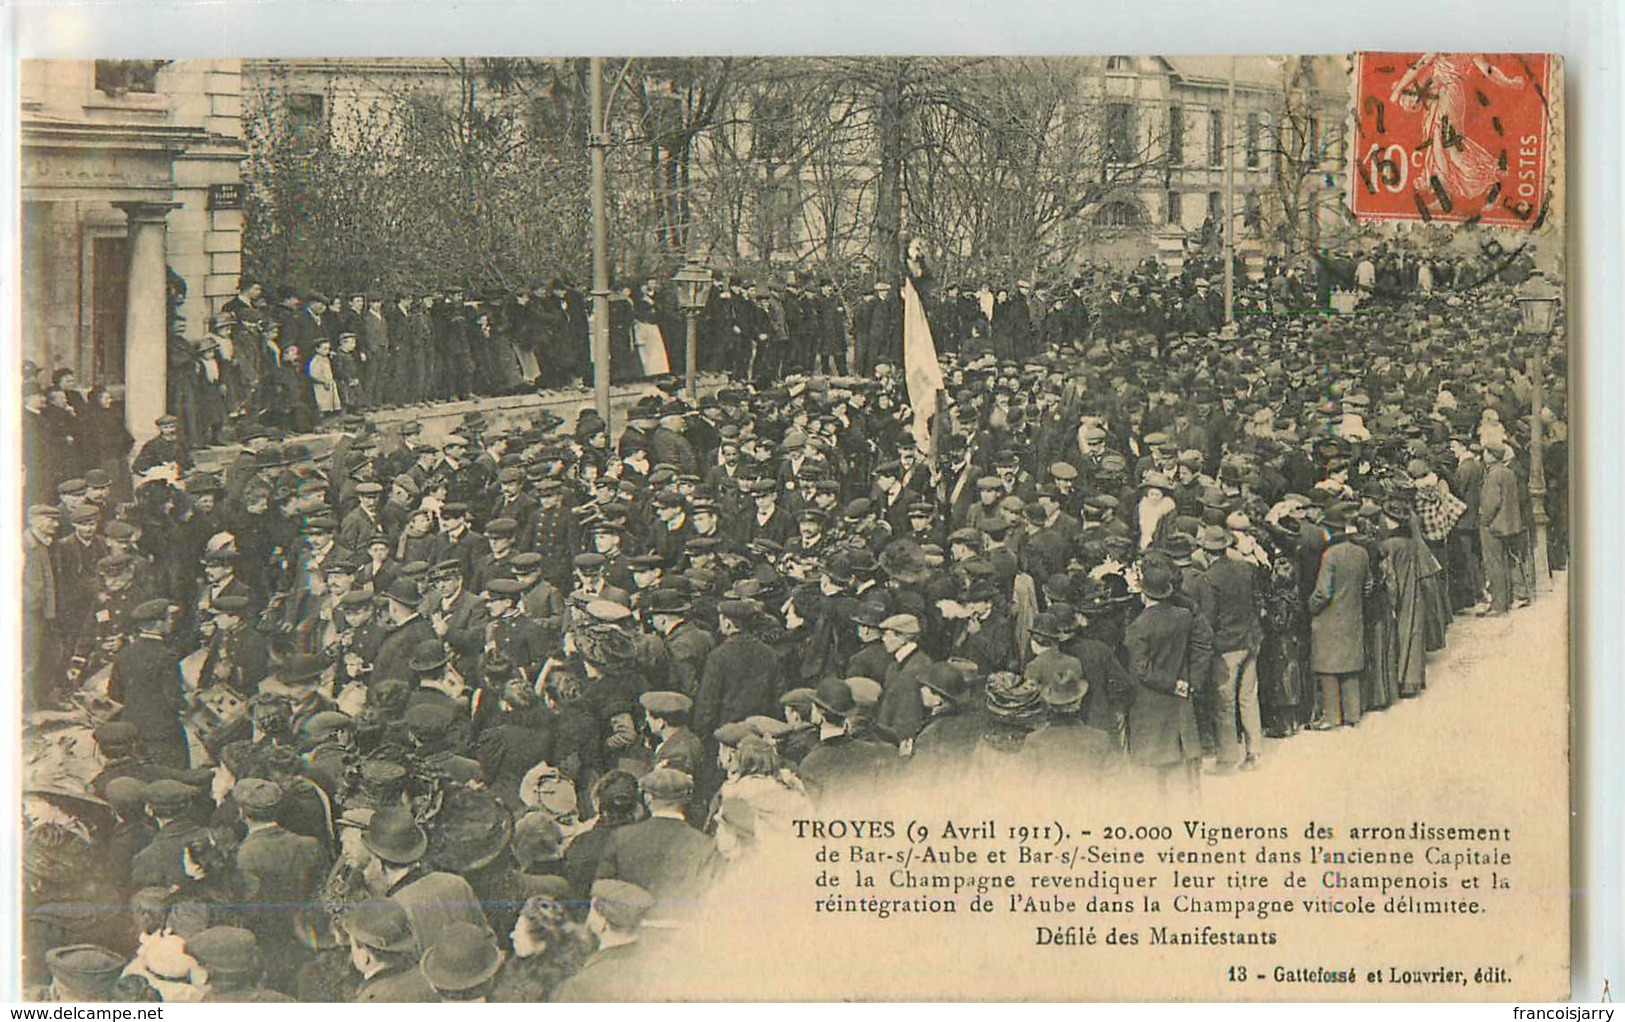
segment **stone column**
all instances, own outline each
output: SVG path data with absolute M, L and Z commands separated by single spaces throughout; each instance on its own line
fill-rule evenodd
M 155 420 L 166 412 L 168 331 L 166 215 L 182 204 L 174 202 L 126 201 L 112 204 L 126 214 L 129 228 L 129 258 L 125 334 L 125 406 L 127 426 L 139 444 L 157 433 Z

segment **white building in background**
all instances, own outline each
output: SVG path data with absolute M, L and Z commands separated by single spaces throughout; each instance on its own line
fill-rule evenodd
M 72 368 L 83 381 L 124 387 L 128 423 L 138 438 L 152 433 L 165 404 L 169 272 L 179 277 L 187 292 L 180 311 L 187 337 L 199 337 L 216 307 L 237 290 L 243 223 L 240 164 L 246 154 L 242 122 L 241 61 L 221 59 L 183 62 L 48 60 L 21 63 L 22 355 L 47 368 Z
M 1346 177 L 1345 123 L 1349 92 L 1345 58 L 1114 56 L 1104 58 L 1099 74 L 1084 77 L 1087 97 L 1104 111 L 1109 166 L 1112 150 L 1138 165 L 1119 190 L 1092 213 L 1091 231 L 1081 231 L 1077 243 L 1086 256 L 1117 262 L 1153 255 L 1176 267 L 1203 243 L 1223 237 L 1226 157 L 1233 168 L 1235 245 L 1254 270 L 1269 256 L 1308 251 L 1343 222 L 1341 203 Z M 1234 84 L 1234 112 L 1228 111 L 1232 80 Z

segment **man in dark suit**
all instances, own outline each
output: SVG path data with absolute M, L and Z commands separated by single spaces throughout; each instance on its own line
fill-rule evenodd
M 1317 727 L 1318 731 L 1357 724 L 1361 714 L 1360 675 L 1365 666 L 1363 598 L 1374 588 L 1366 549 L 1353 541 L 1351 509 L 1344 505 L 1335 505 L 1326 511 L 1326 523 L 1331 535 L 1322 559 L 1308 606 L 1311 617 L 1311 670 L 1315 673 L 1320 690 L 1323 719 Z
M 597 865 L 597 878 L 623 880 L 643 888 L 654 896 L 653 917 L 669 919 L 683 913 L 687 904 L 699 895 L 713 874 L 718 860 L 715 843 L 685 821 L 684 808 L 694 785 L 690 775 L 669 767 L 658 767 L 642 777 L 639 783 L 650 811 L 650 818 L 613 830 Z
M 922 727 L 926 717 L 920 689 L 929 680 L 932 664 L 931 657 L 920 648 L 921 623 L 915 614 L 897 614 L 885 618 L 880 625 L 882 641 L 889 659 L 884 677 L 878 680 L 883 681 L 883 693 L 876 723 L 900 742 L 911 743 Z
M 1475 605 L 1480 601 L 1485 585 L 1482 554 L 1479 544 L 1479 510 L 1485 467 L 1479 455 L 1459 440 L 1453 440 L 1451 446 L 1458 460 L 1457 469 L 1449 481 L 1451 490 L 1466 506 L 1452 530 L 1450 559 L 1448 576 L 1452 583 L 1452 607 L 1459 612 Z
M 23 536 L 23 597 L 24 669 L 30 698 L 42 702 L 57 684 L 61 652 L 62 609 L 54 544 L 61 525 L 62 513 L 55 505 L 37 504 L 28 508 L 26 529 Z
M 148 810 L 158 826 L 150 841 L 132 858 L 130 879 L 133 888 L 152 886 L 168 887 L 186 882 L 185 854 L 187 845 L 200 836 L 204 829 L 195 816 L 199 790 L 175 779 L 161 779 L 147 784 L 145 795 Z
M 161 465 L 174 464 L 177 477 L 190 471 L 193 466 L 193 459 L 186 441 L 181 437 L 179 420 L 176 416 L 167 414 L 155 420 L 160 433 L 146 442 L 140 449 L 132 463 L 132 471 L 139 475 Z
M 355 1003 L 420 1003 L 435 1000 L 435 993 L 418 967 L 419 953 L 407 913 L 399 903 L 386 899 L 361 903 L 347 908 L 340 917 L 340 924 L 350 941 L 352 963 L 361 976 L 361 983 L 353 999 Z
M 1189 594 L 1214 634 L 1214 725 L 1217 738 L 1217 768 L 1226 771 L 1236 767 L 1256 768 L 1263 737 L 1258 695 L 1257 654 L 1261 640 L 1259 605 L 1255 589 L 1255 566 L 1226 555 L 1234 540 L 1232 532 L 1220 525 L 1203 525 L 1199 530 L 1194 558 L 1202 570 Z M 1246 745 L 1237 742 L 1238 716 Z
M 724 600 L 719 606 L 719 633 L 723 642 L 708 654 L 696 694 L 693 715 L 694 730 L 703 737 L 710 736 L 718 726 L 754 715 L 771 715 L 777 710 L 777 695 L 773 681 L 779 674 L 778 657 L 772 648 L 748 632 L 749 625 L 760 609 L 755 602 L 747 600 Z
M 793 515 L 780 506 L 778 490 L 775 483 L 768 479 L 756 479 L 749 485 L 756 505 L 739 527 L 738 537 L 743 544 L 765 539 L 783 546 L 796 531 Z
M 497 479 L 500 492 L 491 507 L 488 520 L 511 519 L 517 524 L 514 541 L 516 552 L 524 552 L 533 549 L 536 537 L 535 525 L 537 500 L 525 491 L 526 475 L 524 470 L 518 466 L 510 466 L 500 470 Z
M 902 302 L 894 293 L 893 283 L 888 279 L 881 278 L 875 282 L 873 295 L 865 298 L 859 305 L 855 323 L 857 372 L 861 376 L 871 376 L 877 362 L 886 361 L 894 365 L 901 365 L 903 318 Z
M 285 983 L 308 955 L 317 924 L 315 902 L 328 866 L 320 841 L 285 830 L 276 820 L 285 796 L 282 787 L 273 781 L 246 777 L 234 786 L 231 793 L 248 830 L 236 852 L 237 870 L 255 892 L 250 924 L 264 952 L 268 978 L 274 986 Z
M 416 583 L 407 578 L 398 578 L 385 593 L 387 616 L 383 626 L 384 636 L 374 661 L 373 678 L 378 681 L 393 679 L 410 682 L 416 678 L 410 665 L 418 646 L 437 637 L 433 625 L 418 613 L 422 596 Z
M 267 637 L 247 622 L 251 602 L 247 596 L 235 593 L 215 598 L 211 606 L 214 631 L 209 640 L 199 679 L 200 686 L 205 687 L 222 682 L 247 697 L 257 694 L 259 682 L 268 675 L 270 668 L 270 651 Z
M 137 606 L 132 612 L 137 634 L 114 659 L 109 686 L 109 696 L 124 705 L 122 718 L 140 727 L 147 751 L 158 764 L 182 768 L 189 766 L 190 754 L 182 719 L 185 704 L 179 659 L 166 643 L 169 603 L 162 599 L 154 599 Z
M 639 963 L 645 959 L 650 945 L 643 941 L 643 922 L 655 903 L 651 893 L 635 884 L 615 879 L 601 879 L 592 884 L 588 929 L 598 937 L 598 949 L 583 963 L 581 968 L 555 989 L 551 999 L 558 1002 L 594 1003 L 644 1000 L 648 995 L 647 978 L 640 974 Z
M 797 770 L 813 797 L 826 797 L 833 793 L 871 791 L 878 780 L 896 770 L 901 761 L 895 747 L 877 738 L 873 729 L 861 730 L 856 727 L 859 708 L 848 679 L 828 678 L 820 682 L 810 698 L 812 723 L 816 729 L 818 741 L 802 758 Z
M 1139 687 L 1128 720 L 1129 753 L 1133 762 L 1154 772 L 1160 790 L 1165 793 L 1170 780 L 1182 774 L 1191 794 L 1198 791 L 1202 751 L 1192 699 L 1210 673 L 1213 634 L 1197 612 L 1171 602 L 1179 567 L 1160 557 L 1147 557 L 1142 570 L 1142 592 L 1145 608 L 1125 630 L 1124 644 L 1129 656 L 1129 672 Z

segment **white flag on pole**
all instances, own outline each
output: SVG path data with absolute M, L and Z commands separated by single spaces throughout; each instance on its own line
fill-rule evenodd
M 903 323 L 904 375 L 913 416 L 912 430 L 915 441 L 923 455 L 931 454 L 930 419 L 936 408 L 939 393 L 945 384 L 923 303 L 911 279 L 905 275 L 902 295 L 904 304 Z

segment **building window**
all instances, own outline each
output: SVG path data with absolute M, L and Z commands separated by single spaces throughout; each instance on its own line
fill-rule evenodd
M 1169 190 L 1166 195 L 1166 224 L 1178 226 L 1182 223 L 1182 197 L 1180 192 Z
M 110 98 L 118 98 L 128 94 L 140 94 L 151 95 L 157 92 L 157 72 L 169 61 L 159 60 L 96 60 L 94 64 L 95 88 Z
M 326 111 L 325 106 L 325 97 L 319 93 L 289 93 L 285 99 L 285 110 L 291 129 L 299 133 L 317 130 L 325 126 Z
M 1184 161 L 1184 115 L 1182 107 L 1177 104 L 1170 106 L 1169 119 L 1168 154 L 1170 163 L 1175 166 L 1182 165 Z
M 1245 228 L 1256 234 L 1262 226 L 1262 217 L 1261 200 L 1259 194 L 1255 192 L 1248 192 L 1245 197 L 1243 221 Z
M 788 97 L 764 96 L 757 97 L 752 113 L 753 134 L 751 156 L 767 163 L 782 163 L 788 161 L 794 150 L 792 138 L 795 113 L 794 104 Z
M 1108 56 L 1106 63 L 1106 71 L 1119 71 L 1126 72 L 1132 70 L 1131 60 L 1128 56 Z
M 1096 212 L 1093 221 L 1096 226 L 1111 227 L 1128 227 L 1138 225 L 1141 221 L 1140 211 L 1133 203 L 1119 200 L 1106 203 Z
M 1209 164 L 1216 167 L 1222 165 L 1222 151 L 1224 147 L 1224 117 L 1222 111 L 1213 110 L 1209 112 L 1208 133 L 1208 144 Z
M 1208 195 L 1208 218 L 1217 224 L 1223 219 L 1223 204 L 1221 191 L 1210 191 Z
M 1106 110 L 1106 127 L 1107 159 L 1113 162 L 1124 163 L 1133 162 L 1136 153 L 1133 106 L 1127 103 L 1110 103 Z
M 1246 117 L 1246 129 L 1245 144 L 1246 166 L 1250 168 L 1255 168 L 1259 167 L 1260 147 L 1260 119 L 1257 112 L 1249 112 Z

